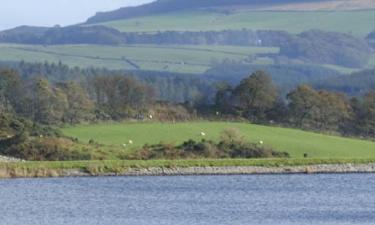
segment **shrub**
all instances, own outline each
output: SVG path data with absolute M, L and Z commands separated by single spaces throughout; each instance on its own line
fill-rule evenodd
M 248 142 L 247 143 L 237 130 L 233 129 L 223 130 L 221 137 L 222 140 L 218 143 L 212 141 L 202 140 L 198 142 L 193 140 L 189 140 L 178 146 L 170 144 L 145 145 L 144 147 L 126 158 L 131 159 L 147 160 L 152 159 L 175 159 L 198 158 L 266 158 L 277 157 L 284 158 L 290 155 L 286 152 L 279 152 L 275 151 L 270 147 L 265 146 Z
M 89 153 L 81 151 L 75 148 L 74 144 L 71 140 L 62 138 L 36 138 L 22 143 L 13 145 L 6 149 L 0 152 L 5 155 L 32 161 L 52 161 L 75 160 L 87 160 L 91 159 L 91 155 Z

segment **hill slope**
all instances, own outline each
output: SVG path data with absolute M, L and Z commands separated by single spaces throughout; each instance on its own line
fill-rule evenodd
M 158 0 L 158 1 L 143 5 L 135 7 L 127 7 L 116 10 L 109 12 L 105 12 L 97 13 L 95 16 L 88 19 L 86 23 L 95 23 L 128 18 L 132 18 L 152 15 L 172 12 L 190 9 L 197 9 L 215 7 L 225 7 L 237 5 L 244 5 L 248 7 L 254 7 L 276 5 L 284 4 L 297 3 L 301 0 L 230 0 L 232 1 L 224 0 L 182 0 Z M 304 2 L 312 2 L 320 1 L 323 2 L 331 0 L 304 0 Z
M 153 15 L 162 14 L 192 9 L 196 10 L 200 10 L 204 9 L 221 11 L 227 13 L 234 11 L 243 10 L 304 10 L 302 11 L 311 10 L 353 10 L 375 8 L 375 3 L 370 0 L 363 0 L 359 1 L 355 0 L 229 0 L 204 0 L 206 1 L 198 0 L 158 0 L 158 1 L 135 7 L 127 7 L 108 12 L 101 12 L 92 17 L 87 20 L 87 23 L 96 23 L 116 20 L 133 18 Z
M 112 27 L 122 32 L 141 32 L 156 33 L 160 31 L 218 31 L 231 29 L 234 30 L 248 29 L 253 30 L 283 30 L 294 34 L 313 29 L 349 33 L 363 38 L 375 29 L 372 21 L 375 21 L 375 10 L 359 11 L 311 11 L 307 12 L 295 11 L 243 11 L 227 14 L 215 11 L 207 11 L 187 10 L 179 12 L 173 12 L 157 15 L 146 16 L 142 17 L 117 20 L 99 23 L 101 25 Z M 298 18 L 298 23 L 295 19 Z
M 253 142 L 258 142 L 262 139 L 266 145 L 269 145 L 280 151 L 286 151 L 290 153 L 292 157 L 302 158 L 304 153 L 308 153 L 310 157 L 319 158 L 331 157 L 340 158 L 350 157 L 353 158 L 360 158 L 375 157 L 375 143 L 371 142 L 326 135 L 318 134 L 291 129 L 261 126 L 242 123 L 208 122 L 197 122 L 193 123 L 179 123 L 175 124 L 161 123 L 129 123 L 103 124 L 73 127 L 62 130 L 67 135 L 79 138 L 82 141 L 87 142 L 91 139 L 99 143 L 117 146 L 122 146 L 123 143 L 128 143 L 129 140 L 133 140 L 135 146 L 141 147 L 145 144 L 156 144 L 162 141 L 178 144 L 189 139 L 193 139 L 197 140 L 201 139 L 200 132 L 204 131 L 207 135 L 206 140 L 217 140 L 221 131 L 228 128 L 236 128 L 249 140 Z

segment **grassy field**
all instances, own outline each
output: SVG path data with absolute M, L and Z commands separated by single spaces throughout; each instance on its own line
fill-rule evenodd
M 207 46 L 203 45 L 199 46 L 179 45 L 180 46 L 170 45 L 166 46 L 154 45 L 132 45 L 114 46 L 92 45 L 64 45 L 48 46 L 4 44 L 0 44 L 0 61 L 19 61 L 23 60 L 27 62 L 62 62 L 70 66 L 89 67 L 106 67 L 110 69 L 148 70 L 189 73 L 201 73 L 205 71 L 215 62 L 220 62 L 225 59 L 229 59 L 238 61 L 245 60 L 251 55 L 262 53 L 276 53 L 280 50 L 277 48 L 254 47 L 218 46 Z
M 252 55 L 267 53 L 278 53 L 280 48 L 256 47 L 230 46 L 200 45 L 130 45 L 114 46 L 92 45 L 57 45 L 51 46 L 29 45 L 5 44 L 0 44 L 0 61 L 16 61 L 37 62 L 52 62 L 56 63 L 61 62 L 70 66 L 87 67 L 105 67 L 111 69 L 142 70 L 147 70 L 184 73 L 192 73 L 199 74 L 204 72 L 214 64 L 219 63 L 226 59 L 238 61 L 246 61 Z M 343 73 L 350 73 L 359 70 L 332 65 L 321 65 L 328 68 L 336 70 Z M 273 59 L 264 57 L 260 57 L 251 63 L 259 65 L 274 64 Z M 374 54 L 366 68 L 371 68 L 375 66 L 375 56 Z
M 240 29 L 245 28 L 257 30 L 261 29 L 284 30 L 293 33 L 297 33 L 311 29 L 317 29 L 349 33 L 363 37 L 375 29 L 372 22 L 375 21 L 375 10 L 359 10 L 355 11 L 313 11 L 309 12 L 301 11 L 249 11 L 226 14 L 204 11 L 188 11 L 145 17 L 122 20 L 107 22 L 101 24 L 112 27 L 124 32 L 152 32 L 172 30 L 179 31 L 204 31 L 211 30 Z
M 102 144 L 121 146 L 131 140 L 134 142 L 133 147 L 140 147 L 147 143 L 152 144 L 161 142 L 178 144 L 189 139 L 202 139 L 200 132 L 204 131 L 207 135 L 204 139 L 214 140 L 218 140 L 220 132 L 227 128 L 236 128 L 249 140 L 253 142 L 259 142 L 261 139 L 267 145 L 274 147 L 277 151 L 286 151 L 290 153 L 292 157 L 301 158 L 305 152 L 312 158 L 375 158 L 375 142 L 366 141 L 319 134 L 292 129 L 270 127 L 240 123 L 212 122 L 194 122 L 190 123 L 179 123 L 175 124 L 169 123 L 123 123 L 103 124 L 80 126 L 64 128 L 63 131 L 66 135 L 76 137 L 83 142 L 87 142 L 91 139 Z M 123 149 L 125 151 L 131 149 Z

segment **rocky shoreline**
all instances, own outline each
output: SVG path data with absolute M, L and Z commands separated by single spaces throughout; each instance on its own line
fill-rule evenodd
M 241 166 L 225 167 L 199 167 L 177 168 L 158 168 L 136 169 L 130 169 L 127 171 L 117 175 L 124 176 L 172 176 L 195 175 L 241 175 L 264 174 L 307 174 L 330 173 L 375 173 L 375 164 L 362 164 L 358 165 L 352 164 L 326 164 L 322 165 L 298 166 L 272 167 Z
M 238 175 L 283 174 L 311 174 L 334 173 L 375 173 L 375 163 L 369 164 L 327 164 L 303 166 L 292 166 L 270 167 L 246 166 L 211 167 L 163 168 L 159 167 L 145 168 L 128 168 L 121 172 L 96 172 L 77 169 L 38 169 L 34 170 L 26 169 L 20 169 L 0 168 L 0 178 L 22 178 L 45 177 L 81 177 L 104 176 L 180 176 L 203 175 Z

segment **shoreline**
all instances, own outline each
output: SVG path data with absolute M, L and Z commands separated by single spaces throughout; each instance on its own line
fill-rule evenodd
M 122 171 L 111 171 L 89 170 L 81 168 L 60 169 L 46 168 L 37 168 L 33 169 L 25 167 L 21 168 L 4 167 L 0 168 L 0 179 L 21 178 L 42 178 L 65 177 L 97 177 L 120 176 L 192 176 L 215 175 L 255 175 L 300 174 L 335 174 L 358 173 L 375 173 L 375 163 L 360 164 L 346 163 L 344 164 L 322 164 L 312 165 L 290 166 L 280 166 L 276 167 L 260 166 L 205 166 L 183 167 L 176 167 L 172 168 L 162 167 L 136 168 L 127 168 Z

